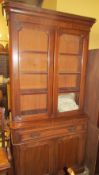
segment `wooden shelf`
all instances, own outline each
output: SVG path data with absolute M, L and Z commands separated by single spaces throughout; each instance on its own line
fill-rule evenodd
M 42 71 L 25 71 L 23 70 L 19 73 L 24 74 L 46 74 L 47 76 L 48 72 Z
M 46 51 L 37 51 L 33 50 L 35 51 L 31 50 L 25 50 L 18 52 L 21 54 L 48 54 L 48 52 Z
M 25 95 L 38 94 L 47 94 L 48 92 L 48 90 L 46 89 L 21 89 L 20 91 L 21 95 Z
M 81 54 L 82 53 L 59 53 L 59 55 L 65 56 L 66 55 L 75 56 L 79 56 L 80 58 Z
M 28 115 L 41 113 L 47 113 L 47 109 L 34 109 L 36 110 L 31 110 L 21 111 L 21 115 Z
M 82 73 L 80 72 L 61 72 L 58 74 L 63 75 L 67 74 L 72 75 L 78 75 L 76 74 L 80 75 Z
M 78 88 L 59 88 L 58 92 L 61 93 L 76 92 L 80 92 L 80 89 Z

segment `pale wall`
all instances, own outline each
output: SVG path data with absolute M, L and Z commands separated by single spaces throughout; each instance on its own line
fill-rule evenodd
M 0 43 L 1 43 L 5 46 L 6 45 L 6 41 L 8 41 L 8 30 L 6 20 L 2 14 L 1 3 L 0 6 Z M 1 41 L 2 40 L 4 41 Z
M 92 17 L 97 19 L 97 21 L 92 28 L 90 36 L 90 41 L 89 45 L 90 49 L 92 49 L 99 48 L 99 0 L 57 0 L 57 10 L 60 11 L 71 13 L 84 16 Z
M 57 4 L 57 0 L 44 0 L 43 5 L 42 3 L 42 8 L 51 9 L 56 10 Z
M 1 3 L 0 6 L 0 34 L 1 38 L 0 36 L 0 43 L 2 43 L 5 47 L 6 43 L 5 41 L 9 40 L 8 39 L 8 30 L 7 26 L 6 21 L 3 15 L 2 16 Z M 43 8 L 56 10 L 57 2 L 57 0 L 44 0 L 44 1 L 42 5 Z M 4 41 L 1 42 L 2 39 Z
M 66 12 L 80 15 L 85 16 L 93 17 L 97 19 L 97 21 L 95 25 L 93 26 L 90 37 L 90 48 L 99 48 L 99 0 L 44 0 L 42 7 L 44 8 L 56 10 Z M 8 35 L 7 30 L 6 21 L 2 15 L 1 10 L 1 4 L 0 6 L 0 33 L 2 33 L 2 38 L 0 38 L 1 39 L 6 40 L 8 39 Z

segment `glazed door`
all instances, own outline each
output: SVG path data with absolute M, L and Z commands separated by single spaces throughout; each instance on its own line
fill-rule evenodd
M 85 75 L 86 60 L 85 53 L 86 52 L 83 48 L 86 42 L 87 45 L 87 38 L 84 37 L 84 34 L 78 33 L 74 31 L 70 32 L 64 31 L 66 30 L 61 30 L 63 31 L 58 31 L 56 35 L 56 42 L 57 40 L 56 48 L 55 63 L 56 65 L 54 77 L 55 82 L 54 91 L 55 92 L 54 101 L 55 106 L 54 107 L 54 112 L 62 115 L 65 114 L 66 116 L 66 112 L 75 112 L 81 110 L 82 110 L 83 106 L 84 91 Z
M 53 34 L 48 28 L 37 25 L 31 23 L 23 22 L 18 24 L 19 26 L 15 28 L 15 30 L 12 35 L 17 37 L 16 43 L 18 47 L 17 53 L 15 56 L 15 50 L 13 57 L 13 64 L 12 68 L 16 67 L 16 71 L 15 69 L 13 69 L 14 81 L 14 92 L 13 99 L 14 105 L 12 109 L 12 115 L 14 115 L 16 121 L 17 120 L 26 120 L 32 118 L 32 119 L 36 119 L 40 118 L 41 119 L 46 118 L 51 115 L 52 111 L 52 83 L 53 61 L 53 56 L 52 52 L 53 48 Z

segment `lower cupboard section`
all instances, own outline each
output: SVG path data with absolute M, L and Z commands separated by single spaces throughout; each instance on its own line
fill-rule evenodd
M 53 139 L 46 140 L 30 141 L 29 142 L 18 145 L 13 145 L 13 149 L 15 168 L 15 174 L 18 175 L 58 175 L 58 172 L 62 170 L 64 166 L 71 166 L 75 168 L 80 167 L 85 164 L 84 163 L 85 146 L 86 138 L 86 134 L 84 133 L 80 133 L 82 134 L 55 138 Z

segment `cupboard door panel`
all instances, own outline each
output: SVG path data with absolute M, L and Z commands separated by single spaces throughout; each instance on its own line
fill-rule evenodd
M 73 138 L 64 137 L 66 138 L 62 138 L 57 141 L 57 147 L 58 151 L 57 164 L 58 170 L 64 169 L 62 168 L 65 166 L 69 167 L 75 165 L 73 164 L 77 164 L 77 156 L 79 139 L 76 137 L 71 137 Z
M 56 147 L 56 149 L 55 149 L 57 153 L 56 154 L 56 169 L 57 169 L 56 171 L 58 172 L 64 168 L 65 166 L 69 167 L 73 167 L 76 170 L 77 167 L 80 168 L 83 166 L 85 151 L 85 145 L 86 135 L 84 134 L 79 134 L 81 135 L 76 136 L 78 135 L 73 135 L 65 137 L 61 137 L 63 138 L 57 140 Z
M 16 161 L 15 164 L 16 162 L 15 167 L 17 170 L 17 175 L 43 175 L 49 173 L 49 156 L 50 158 L 49 151 L 49 143 L 47 142 L 43 142 L 41 143 L 37 142 L 33 144 L 32 142 L 28 143 L 24 145 L 19 146 L 21 147 L 19 149 L 18 145 L 15 150 L 14 148 L 14 153 L 15 155 L 16 151 L 20 150 L 20 159 L 17 154 L 17 160 L 19 160 L 18 165 Z

